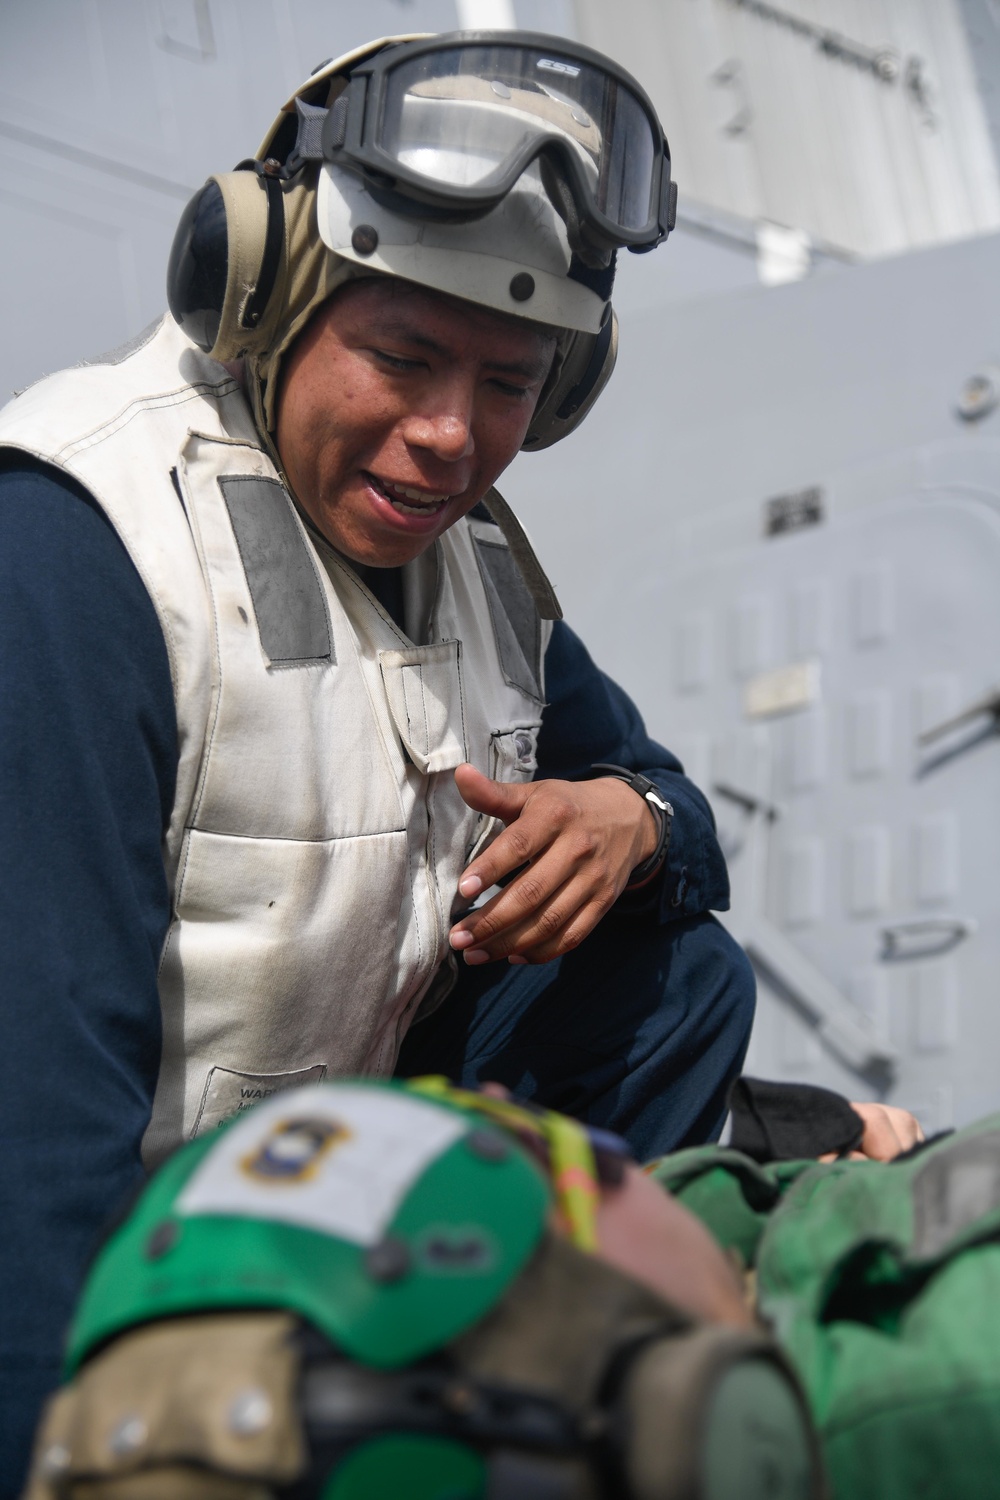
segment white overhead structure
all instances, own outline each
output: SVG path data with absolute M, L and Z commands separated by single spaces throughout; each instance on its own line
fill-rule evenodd
M 1000 227 L 1000 184 L 996 152 L 979 90 L 960 0 L 635 0 L 612 6 L 604 0 L 574 0 L 579 38 L 612 53 L 646 85 L 665 123 L 684 210 L 684 200 L 806 233 L 820 249 L 870 258 Z M 984 31 L 992 24 L 986 13 L 975 19 Z M 970 0 L 981 9 L 993 0 Z
M 516 29 L 517 25 L 514 9 L 513 0 L 456 0 L 457 20 L 459 28 L 470 30 L 509 30 Z

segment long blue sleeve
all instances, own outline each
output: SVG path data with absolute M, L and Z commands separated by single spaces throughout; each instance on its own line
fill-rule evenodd
M 169 898 L 159 846 L 172 801 L 177 759 L 177 735 L 166 647 L 152 603 L 116 533 L 86 493 L 54 471 L 8 459 L 0 474 L 0 919 L 0 1052 L 4 1077 L 0 1177 L 0 1497 L 17 1497 L 40 1402 L 58 1381 L 64 1332 L 85 1270 L 109 1214 L 141 1183 L 140 1142 L 149 1119 L 159 1063 L 160 1020 L 155 973 L 169 919 Z
M 662 788 L 675 813 L 664 875 L 656 891 L 661 922 L 729 907 L 729 880 L 709 803 L 685 774 L 677 758 L 649 737 L 640 713 L 626 693 L 596 666 L 582 642 L 564 622 L 556 623 L 546 655 L 546 689 L 549 702 L 544 711 L 538 746 L 538 778 L 580 778 L 595 763 L 612 763 L 646 774 Z

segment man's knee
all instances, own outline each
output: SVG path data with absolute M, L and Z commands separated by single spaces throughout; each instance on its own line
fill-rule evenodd
M 656 928 L 643 965 L 652 980 L 654 972 L 663 997 L 666 1022 L 691 1026 L 707 1041 L 724 1033 L 745 1049 L 755 1014 L 756 988 L 754 971 L 744 950 L 712 914 L 704 914 Z
M 741 1038 L 744 1052 L 751 1032 L 756 1006 L 756 981 L 753 969 L 747 954 L 726 929 L 713 916 L 706 916 L 705 921 L 706 966 L 708 970 L 701 988 L 712 1014 L 736 1038 Z

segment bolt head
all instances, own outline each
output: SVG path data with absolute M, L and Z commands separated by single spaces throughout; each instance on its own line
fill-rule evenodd
M 411 1254 L 406 1242 L 388 1235 L 380 1243 L 373 1246 L 367 1251 L 365 1258 L 365 1268 L 373 1280 L 387 1284 L 400 1280 L 409 1272 L 411 1265 Z
M 373 225 L 363 224 L 357 226 L 352 233 L 351 245 L 357 254 L 367 256 L 373 254 L 379 245 L 379 234 Z
M 965 381 L 960 391 L 957 404 L 957 413 L 964 421 L 975 421 L 991 413 L 1000 403 L 1000 370 L 986 368 L 975 373 Z
M 899 76 L 900 64 L 898 56 L 890 50 L 884 49 L 877 54 L 875 60 L 875 67 L 878 77 L 886 82 L 893 82 Z
M 129 1456 L 140 1449 L 148 1438 L 148 1427 L 146 1421 L 137 1414 L 133 1413 L 123 1417 L 116 1425 L 109 1436 L 109 1448 L 114 1455 L 121 1458 Z
M 41 1467 L 43 1474 L 49 1477 L 54 1477 L 65 1472 L 69 1468 L 71 1461 L 71 1454 L 69 1449 L 61 1443 L 52 1443 L 44 1451 L 41 1458 Z
M 475 1129 L 466 1136 L 466 1145 L 471 1152 L 483 1161 L 497 1163 L 505 1161 L 510 1155 L 509 1144 L 499 1132 L 488 1129 Z
M 265 1430 L 273 1419 L 273 1404 L 267 1392 L 259 1387 L 248 1387 L 236 1395 L 230 1406 L 228 1414 L 228 1426 L 235 1435 L 250 1437 L 258 1434 Z
M 180 1226 L 174 1221 L 166 1220 L 154 1226 L 147 1238 L 145 1248 L 145 1255 L 148 1260 L 158 1260 L 170 1251 L 177 1243 L 180 1237 Z

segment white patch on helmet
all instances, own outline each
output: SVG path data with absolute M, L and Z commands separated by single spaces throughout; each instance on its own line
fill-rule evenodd
M 545 192 L 536 163 L 527 170 L 499 206 L 483 217 L 464 224 L 444 224 L 395 214 L 382 207 L 368 194 L 359 176 L 327 162 L 321 170 L 317 198 L 318 229 L 325 245 L 336 254 L 359 265 L 421 284 L 500 311 L 563 328 L 598 334 L 606 304 L 597 294 L 567 276 L 571 258 L 565 227 Z M 376 229 L 379 244 L 372 254 L 361 254 L 352 247 L 352 233 L 363 224 Z M 534 281 L 533 295 L 520 301 L 511 294 L 511 281 L 521 273 L 528 273 Z
M 176 1199 L 176 1212 L 182 1216 L 237 1217 L 275 1221 L 324 1233 L 361 1245 L 373 1245 L 381 1238 L 403 1200 L 434 1161 L 471 1129 L 467 1119 L 424 1099 L 363 1084 L 320 1083 L 280 1093 L 247 1112 L 219 1138 L 197 1166 Z

